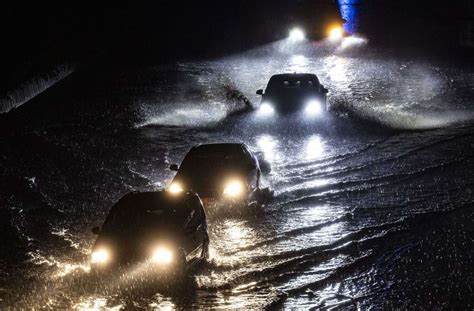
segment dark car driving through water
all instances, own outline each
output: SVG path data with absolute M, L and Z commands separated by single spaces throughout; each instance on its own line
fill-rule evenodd
M 327 109 L 327 96 L 328 91 L 320 82 L 315 74 L 307 73 L 288 73 L 273 75 L 270 79 L 265 90 L 259 89 L 256 93 L 263 96 L 256 114 L 263 116 L 271 116 L 275 114 L 290 114 L 297 113 L 306 118 L 314 119 L 323 114 Z
M 91 270 L 97 272 L 109 271 L 115 268 L 143 264 L 159 274 L 168 274 L 185 271 L 189 267 L 200 262 L 208 257 L 208 252 L 209 239 L 207 229 L 206 215 L 199 196 L 192 192 L 183 192 L 178 195 L 172 194 L 167 191 L 158 191 L 156 192 L 132 192 L 121 198 L 111 209 L 102 227 L 96 227 L 91 230 L 99 235 L 93 247 L 91 258 Z
M 170 169 L 177 172 L 168 189 L 171 193 L 177 193 L 190 190 L 197 192 L 206 206 L 257 206 L 265 204 L 271 196 L 271 191 L 267 188 L 261 188 L 261 177 L 262 173 L 258 159 L 249 149 L 245 144 L 239 143 L 218 143 L 216 144 L 204 144 L 193 147 L 187 154 L 179 167 L 175 164 L 171 165 Z

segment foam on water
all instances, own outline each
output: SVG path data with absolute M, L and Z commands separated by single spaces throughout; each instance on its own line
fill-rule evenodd
M 175 105 L 166 109 L 161 110 L 161 112 L 151 112 L 150 110 L 144 113 L 144 121 L 138 124 L 137 127 L 142 127 L 154 125 L 174 126 L 193 127 L 200 127 L 214 124 L 222 120 L 227 114 L 227 108 L 225 104 L 213 102 L 214 103 L 208 103 L 194 104 L 188 103 L 187 105 L 179 104 Z
M 264 88 L 272 74 L 286 72 L 309 72 L 317 74 L 322 84 L 329 88 L 328 103 L 330 113 L 337 115 L 340 111 L 359 122 L 367 121 L 395 129 L 410 130 L 428 129 L 449 126 L 456 123 L 472 121 L 474 115 L 469 98 L 474 94 L 470 86 L 474 79 L 466 75 L 461 69 L 441 68 L 435 64 L 402 60 L 394 58 L 382 59 L 367 48 L 367 39 L 351 36 L 336 42 L 327 41 L 294 43 L 289 40 L 282 40 L 240 54 L 209 62 L 195 62 L 179 64 L 184 77 L 176 86 L 176 99 L 170 98 L 174 105 L 159 100 L 153 104 L 142 104 L 142 120 L 136 126 L 161 125 L 196 127 L 211 125 L 222 121 L 230 114 L 241 108 L 234 98 L 229 98 L 228 93 L 229 88 L 251 101 L 257 107 L 261 98 L 254 93 L 257 89 Z M 181 99 L 180 83 L 188 84 L 193 80 L 200 92 L 197 99 L 188 102 Z M 465 99 L 459 101 L 458 93 Z

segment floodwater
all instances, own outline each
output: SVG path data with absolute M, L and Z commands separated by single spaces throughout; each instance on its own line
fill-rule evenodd
M 472 66 L 397 58 L 389 51 L 372 50 L 364 38 L 349 37 L 340 42 L 294 43 L 284 40 L 247 52 L 212 61 L 180 63 L 161 67 L 117 68 L 112 71 L 88 72 L 89 78 L 77 77 L 56 86 L 31 105 L 1 117 L 11 125 L 2 135 L 0 208 L 2 243 L 0 265 L 0 306 L 78 309 L 162 309 L 217 308 L 253 309 L 268 308 L 339 308 L 348 310 L 362 308 L 473 308 L 474 192 L 474 129 L 473 120 L 474 70 Z M 211 260 L 193 272 L 188 283 L 178 286 L 146 282 L 146 275 L 96 280 L 89 275 L 88 257 L 95 237 L 89 229 L 102 222 L 112 204 L 128 191 L 157 189 L 166 186 L 174 174 L 166 168 L 172 163 L 179 163 L 192 145 L 209 142 L 243 142 L 270 162 L 272 170 L 265 178 L 265 183 L 276 191 L 273 202 L 257 212 L 217 214 L 209 218 Z M 254 91 L 264 87 L 270 75 L 282 72 L 314 72 L 329 90 L 329 112 L 313 119 L 302 116 L 263 116 L 256 112 L 244 112 L 243 95 L 257 106 L 260 100 Z M 53 93 L 66 85 L 76 85 L 68 96 Z

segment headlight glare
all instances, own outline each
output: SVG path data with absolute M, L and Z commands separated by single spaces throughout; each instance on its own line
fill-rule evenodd
M 224 196 L 231 197 L 237 197 L 241 195 L 244 189 L 242 188 L 244 188 L 241 182 L 239 181 L 232 181 L 228 183 L 227 183 L 224 189 L 223 194 Z
M 298 28 L 294 28 L 290 30 L 289 34 L 289 38 L 291 41 L 295 41 L 295 42 L 304 40 L 305 39 L 305 35 L 302 29 Z
M 110 258 L 109 252 L 107 250 L 103 249 L 97 249 L 99 250 L 94 250 L 91 255 L 91 263 L 94 264 L 104 264 L 108 262 Z
M 321 114 L 322 110 L 322 105 L 320 101 L 316 99 L 313 99 L 308 101 L 305 107 L 305 114 L 309 116 L 316 116 Z
M 165 247 L 158 247 L 153 253 L 151 258 L 152 262 L 159 264 L 170 264 L 173 260 L 173 252 L 167 248 Z
M 334 26 L 330 28 L 328 34 L 329 39 L 334 41 L 337 40 L 341 39 L 343 36 L 343 32 L 344 34 L 343 28 L 340 26 Z
M 174 182 L 168 187 L 168 191 L 174 194 L 177 194 L 183 191 L 183 189 L 181 185 L 177 182 Z
M 257 111 L 257 112 L 259 116 L 269 116 L 273 114 L 274 113 L 274 109 L 273 105 L 269 102 L 267 101 L 265 101 L 261 103 Z

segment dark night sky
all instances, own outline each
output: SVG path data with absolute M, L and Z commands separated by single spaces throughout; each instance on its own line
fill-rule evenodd
M 156 1 L 145 4 L 113 5 L 97 4 L 88 6 L 79 2 L 56 4 L 17 2 L 13 5 L 4 5 L 1 9 L 0 27 L 2 36 L 3 56 L 1 60 L 2 72 L 2 89 L 7 88 L 30 72 L 38 72 L 62 61 L 88 62 L 92 59 L 105 59 L 119 63 L 135 63 L 139 61 L 161 62 L 183 57 L 213 56 L 232 52 L 279 39 L 286 33 L 289 24 L 302 18 L 302 12 L 310 12 L 304 7 L 316 3 L 333 3 L 337 9 L 337 1 L 327 0 L 289 0 L 259 1 L 242 0 L 234 1 Z M 360 28 L 374 42 L 383 42 L 389 38 L 391 42 L 423 45 L 435 38 L 437 43 L 452 47 L 453 27 L 465 18 L 471 18 L 465 9 L 470 0 L 445 1 L 439 0 L 398 1 L 360 0 L 361 23 Z M 335 13 L 326 11 L 310 16 L 314 20 L 320 20 L 323 16 Z M 423 28 L 425 43 L 416 36 L 417 30 L 412 27 Z

